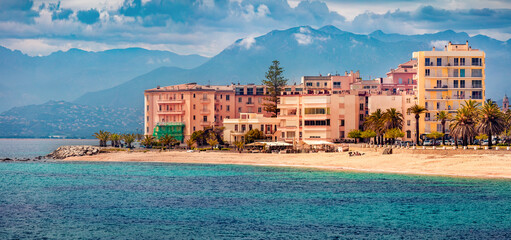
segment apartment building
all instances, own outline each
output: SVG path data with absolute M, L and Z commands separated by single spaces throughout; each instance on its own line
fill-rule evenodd
M 421 132 L 426 133 L 434 131 L 441 131 L 441 123 L 436 119 L 436 115 L 439 111 L 444 110 L 453 113 L 461 106 L 464 101 L 471 99 L 482 103 L 485 98 L 485 53 L 477 49 L 473 49 L 469 46 L 468 41 L 464 44 L 453 44 L 450 42 L 445 47 L 443 51 L 438 51 L 433 47 L 433 51 L 421 51 L 413 53 L 413 57 L 417 62 L 414 67 L 418 71 L 414 78 L 417 82 L 417 90 L 418 104 L 427 107 L 427 111 L 420 124 Z
M 182 141 L 188 138 L 194 131 L 201 130 L 213 126 L 221 126 L 224 119 L 240 118 L 240 113 L 259 113 L 266 117 L 272 115 L 265 111 L 263 106 L 266 90 L 265 86 L 257 85 L 239 85 L 207 86 L 199 85 L 195 83 L 185 84 L 155 88 L 146 90 L 144 99 L 145 103 L 144 131 L 146 135 L 153 135 L 157 137 L 165 134 L 169 134 Z
M 403 140 L 408 141 L 414 141 L 416 134 L 415 121 L 415 115 L 411 113 L 408 109 L 417 103 L 417 98 L 413 92 L 407 91 L 402 91 L 399 93 L 395 93 L 391 90 L 377 94 L 371 95 L 368 99 L 368 108 L 370 113 L 374 112 L 379 109 L 384 113 L 387 109 L 394 108 L 403 114 L 403 129 L 402 129 L 405 134 Z
M 233 119 L 224 119 L 223 122 L 224 129 L 223 136 L 225 142 L 232 143 L 236 141 L 240 141 L 244 139 L 244 135 L 249 131 L 255 129 L 262 131 L 269 140 L 277 140 L 276 133 L 281 120 L 276 118 L 266 117 L 262 114 L 254 113 L 240 113 L 240 117 Z

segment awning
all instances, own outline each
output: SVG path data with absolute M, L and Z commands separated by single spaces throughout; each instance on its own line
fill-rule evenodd
M 334 143 L 322 140 L 304 140 L 303 142 L 308 145 L 330 145 L 334 144 Z
M 253 143 L 248 144 L 245 146 L 263 146 L 266 144 L 262 142 L 255 142 Z
M 283 142 L 259 142 L 262 143 L 266 144 L 266 146 L 293 146 L 293 144 L 291 144 Z

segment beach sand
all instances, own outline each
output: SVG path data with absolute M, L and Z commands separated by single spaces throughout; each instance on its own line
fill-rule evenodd
M 393 155 L 383 155 L 381 150 L 361 148 L 356 150 L 365 155 L 349 157 L 347 153 L 313 153 L 291 154 L 240 153 L 228 152 L 196 152 L 190 153 L 182 151 L 172 151 L 166 152 L 150 151 L 146 152 L 138 151 L 128 153 L 124 151 L 104 153 L 97 155 L 65 158 L 65 161 L 137 162 L 155 162 L 209 164 L 232 164 L 262 166 L 293 167 L 322 169 L 323 170 L 369 172 L 449 176 L 485 178 L 511 178 L 511 155 L 506 151 L 479 152 L 475 151 L 435 150 L 430 151 L 418 150 L 395 150 Z

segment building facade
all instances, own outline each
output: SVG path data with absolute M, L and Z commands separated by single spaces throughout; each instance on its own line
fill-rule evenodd
M 417 82 L 417 90 L 418 104 L 424 106 L 427 110 L 425 117 L 420 118 L 420 133 L 429 133 L 435 131 L 441 131 L 441 124 L 436 118 L 436 114 L 440 111 L 444 110 L 453 113 L 467 100 L 471 99 L 481 103 L 485 100 L 485 52 L 475 49 L 473 49 L 469 46 L 468 41 L 464 44 L 451 44 L 450 41 L 443 51 L 437 51 L 434 47 L 432 51 L 421 51 L 413 53 L 413 58 L 418 60 L 414 68 L 418 71 L 414 78 Z
M 232 144 L 236 141 L 244 140 L 244 135 L 249 131 L 254 129 L 258 129 L 264 133 L 268 140 L 277 140 L 276 135 L 277 129 L 280 124 L 281 120 L 276 118 L 266 117 L 262 114 L 252 113 L 241 113 L 239 118 L 231 119 L 224 119 L 223 122 L 224 130 L 223 135 L 224 141 Z

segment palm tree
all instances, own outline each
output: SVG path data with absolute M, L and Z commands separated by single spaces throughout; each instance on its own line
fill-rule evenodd
M 489 99 L 483 104 L 483 105 L 479 112 L 480 117 L 479 118 L 479 122 L 477 126 L 478 132 L 482 133 L 487 134 L 488 138 L 488 148 L 491 149 L 492 147 L 492 136 L 493 134 L 497 135 L 504 131 L 506 128 L 505 116 L 500 110 L 496 103 Z
M 383 118 L 384 126 L 385 130 L 396 129 L 402 129 L 403 125 L 403 117 L 402 113 L 401 113 L 394 108 L 391 108 L 386 110 L 387 111 L 383 114 Z M 392 145 L 394 142 L 394 137 L 392 140 Z
M 124 134 L 123 133 L 122 138 L 126 144 L 127 146 L 127 148 L 132 148 L 131 144 L 135 141 L 136 135 L 134 134 Z
M 441 110 L 443 111 L 439 111 L 437 115 L 437 120 L 441 121 L 442 127 L 442 134 L 443 132 L 442 141 L 442 145 L 445 145 L 445 125 L 450 116 L 448 112 Z
M 155 137 L 151 135 L 145 135 L 143 139 L 141 141 L 141 145 L 145 146 L 147 148 L 152 147 L 154 143 L 155 139 Z
M 238 141 L 234 142 L 234 144 L 237 148 L 240 154 L 242 152 L 245 146 L 245 142 L 243 141 Z
M 415 115 L 416 123 L 416 144 L 419 145 L 419 139 L 420 135 L 419 130 L 419 124 L 420 114 L 421 114 L 427 111 L 428 110 L 424 107 L 416 104 L 414 105 L 407 110 L 411 112 L 411 113 Z
M 167 134 L 160 136 L 159 141 L 160 142 L 162 146 L 169 148 L 170 148 L 170 146 L 173 141 L 173 137 L 171 135 Z
M 107 131 L 100 130 L 100 131 L 93 134 L 94 137 L 98 139 L 99 139 L 99 146 L 102 147 L 106 147 L 107 142 L 110 136 L 110 133 Z
M 472 138 L 476 133 L 475 126 L 475 121 L 473 117 L 473 113 L 471 109 L 463 107 L 458 109 L 456 114 L 450 123 L 449 127 L 453 136 L 462 138 L 463 146 L 467 146 L 468 138 Z
M 369 115 L 366 118 L 364 122 L 364 127 L 368 129 L 373 130 L 376 134 L 375 144 L 381 144 L 382 140 L 381 138 L 382 138 L 384 130 L 383 121 L 383 114 L 381 110 L 377 108 L 377 110 L 373 112 Z
M 187 140 L 186 139 L 186 143 L 189 149 L 191 149 L 195 143 L 196 143 L 194 139 L 190 138 Z
M 121 138 L 122 137 L 118 134 L 114 133 L 110 135 L 110 138 L 112 147 L 118 147 L 120 145 L 119 142 Z

